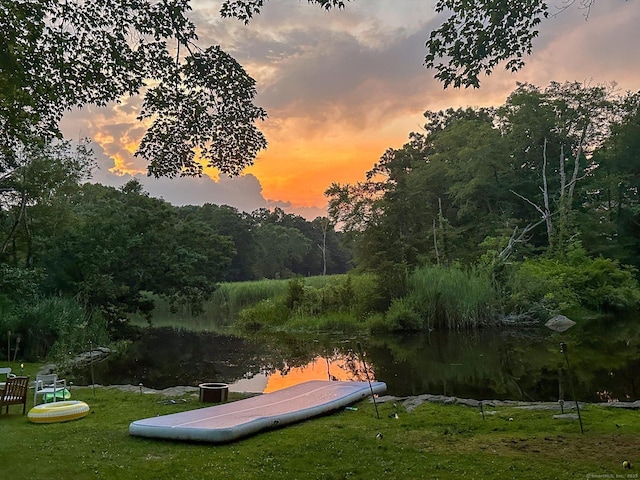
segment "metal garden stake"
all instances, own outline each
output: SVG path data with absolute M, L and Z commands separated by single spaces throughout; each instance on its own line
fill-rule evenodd
M 569 378 L 570 387 L 573 395 L 577 410 L 578 417 L 580 425 L 581 433 L 584 433 L 580 410 L 578 401 L 576 396 L 573 382 L 571 369 L 567 353 L 567 346 L 565 342 L 560 343 L 561 352 L 564 356 L 567 365 L 567 369 Z
M 357 342 L 357 349 L 364 367 L 365 372 L 369 385 L 376 412 L 377 419 L 381 418 L 379 416 L 378 409 L 374 393 L 372 387 L 370 378 L 368 372 L 362 349 L 360 342 Z

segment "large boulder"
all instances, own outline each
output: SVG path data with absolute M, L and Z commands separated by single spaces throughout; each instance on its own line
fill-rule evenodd
M 561 333 L 567 330 L 577 323 L 573 321 L 567 317 L 563 315 L 558 315 L 546 321 L 545 326 L 553 331 Z

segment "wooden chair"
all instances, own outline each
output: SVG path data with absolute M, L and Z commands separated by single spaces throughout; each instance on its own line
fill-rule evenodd
M 26 411 L 29 377 L 27 376 L 15 376 L 7 379 L 4 389 L 0 396 L 0 412 L 1 414 L 2 407 L 6 405 L 6 413 L 8 414 L 10 404 L 11 405 L 16 405 L 23 404 L 23 416 Z

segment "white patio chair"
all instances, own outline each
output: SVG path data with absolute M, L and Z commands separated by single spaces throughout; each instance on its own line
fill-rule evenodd
M 9 367 L 1 367 L 0 370 L 0 376 L 4 376 L 5 378 L 0 381 L 0 390 L 4 389 L 5 384 L 7 379 L 16 376 L 12 374 L 11 373 L 11 368 Z
M 58 379 L 57 374 L 48 374 L 44 375 L 36 375 L 34 394 L 34 406 L 38 404 L 38 397 L 42 398 L 44 403 L 46 403 L 45 396 L 50 396 L 53 402 L 57 401 L 57 399 L 59 393 L 64 400 L 64 396 L 67 385 L 65 379 Z

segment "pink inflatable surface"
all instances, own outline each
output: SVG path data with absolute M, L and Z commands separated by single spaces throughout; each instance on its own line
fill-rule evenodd
M 267 429 L 279 427 L 337 410 L 371 395 L 371 389 L 376 394 L 386 392 L 386 384 L 382 382 L 371 382 L 371 388 L 368 382 L 320 381 L 310 381 L 273 392 L 219 405 L 178 413 L 138 420 L 131 423 L 129 429 L 130 435 L 154 438 L 210 442 L 229 442 Z

